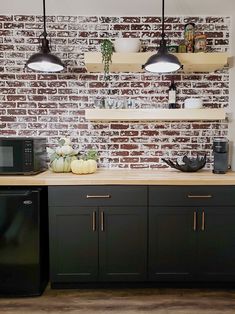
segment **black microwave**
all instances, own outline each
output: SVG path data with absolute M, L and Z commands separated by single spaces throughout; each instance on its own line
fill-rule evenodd
M 0 138 L 0 174 L 4 175 L 7 174 L 14 174 L 31 175 L 47 170 L 47 164 L 46 157 L 47 159 L 46 148 L 46 138 L 31 138 L 11 137 L 7 138 L 3 137 L 5 138 Z

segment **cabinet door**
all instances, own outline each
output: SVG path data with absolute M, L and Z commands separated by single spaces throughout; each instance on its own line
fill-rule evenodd
M 201 221 L 199 225 L 199 244 L 200 270 L 199 268 L 197 277 L 204 281 L 235 281 L 235 207 L 214 207 L 208 208 L 201 209 L 200 218 Z
M 49 207 L 50 239 L 50 270 L 51 282 L 64 283 L 84 282 L 85 281 L 96 281 L 98 277 L 98 233 L 95 219 L 97 216 L 97 208 L 75 207 Z
M 149 279 L 153 281 L 184 281 L 191 280 L 193 275 L 194 267 L 197 263 L 196 256 L 196 239 L 197 233 L 196 228 L 197 218 L 193 209 L 181 207 L 150 207 L 149 212 Z
M 100 281 L 141 281 L 146 280 L 147 264 L 147 209 L 145 206 L 141 207 L 124 207 L 108 207 L 100 208 L 99 216 L 100 221 L 99 241 Z

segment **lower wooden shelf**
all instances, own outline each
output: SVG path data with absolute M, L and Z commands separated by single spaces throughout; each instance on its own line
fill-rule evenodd
M 205 109 L 200 109 L 86 109 L 85 116 L 86 120 L 117 121 L 124 121 L 159 120 L 165 121 L 176 120 L 185 121 L 208 120 L 224 120 L 226 117 L 225 111 L 223 108 L 215 109 Z

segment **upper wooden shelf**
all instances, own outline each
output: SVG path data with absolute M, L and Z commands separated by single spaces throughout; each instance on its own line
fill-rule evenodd
M 227 53 L 175 53 L 179 60 L 183 66 L 183 70 L 185 73 L 190 72 L 213 72 L 216 70 L 222 69 L 224 66 L 228 64 L 228 57 L 229 57 Z M 156 52 L 139 52 L 137 53 L 114 53 L 112 57 L 112 63 L 110 66 L 110 72 L 144 72 L 142 65 L 146 62 L 148 58 Z M 104 65 L 102 62 L 102 56 L 100 52 L 85 52 L 85 65 L 88 72 L 104 72 Z
M 183 121 L 210 120 L 224 120 L 226 117 L 225 111 L 223 108 L 215 109 L 205 109 L 200 109 L 86 109 L 85 114 L 85 118 L 88 120 L 98 121 L 96 120 L 105 121 L 133 121 L 150 120 L 174 121 L 178 120 Z

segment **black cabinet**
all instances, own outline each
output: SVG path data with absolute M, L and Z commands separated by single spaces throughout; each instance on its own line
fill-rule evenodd
M 198 240 L 198 254 L 199 256 L 197 274 L 198 279 L 202 281 L 235 281 L 235 207 L 229 207 L 217 206 L 215 207 L 207 207 L 202 209 L 201 216 L 202 223 L 199 227 Z
M 103 281 L 103 282 L 132 281 L 141 281 L 146 280 L 147 274 L 147 187 L 137 186 L 71 186 L 69 187 L 49 187 L 50 255 L 50 272 L 52 287 L 54 283 L 73 283 Z
M 151 206 L 149 210 L 149 279 L 153 281 L 187 281 L 192 279 L 193 268 L 195 263 L 196 235 L 193 229 L 193 210 L 188 208 L 178 207 L 155 207 Z
M 50 272 L 51 282 L 65 282 L 92 281 L 96 281 L 98 278 L 97 260 L 98 256 L 98 239 L 97 232 L 93 230 L 92 219 L 94 213 L 97 213 L 97 208 L 93 207 L 88 208 L 84 207 L 71 207 L 49 206 L 49 213 L 50 249 Z
M 122 186 L 49 186 L 49 215 L 50 255 L 50 277 L 52 287 L 89 282 L 139 282 L 148 280 L 158 282 L 235 282 L 235 186 Z
M 150 207 L 149 218 L 149 276 L 150 280 L 159 281 L 204 281 L 209 282 L 213 281 L 224 282 L 235 280 L 235 198 L 235 187 L 231 186 L 227 187 L 221 186 L 181 186 L 175 187 L 171 186 L 162 186 L 160 187 L 150 187 L 149 196 L 149 203 Z

